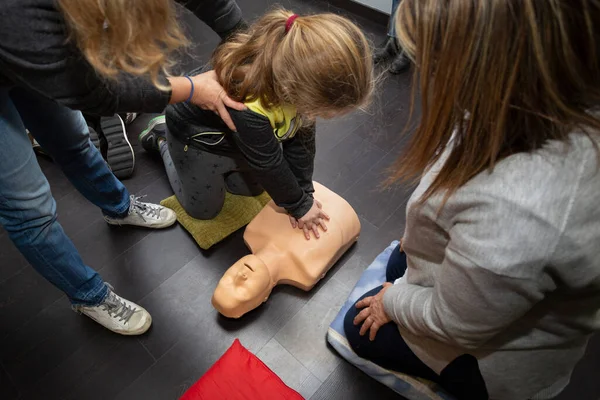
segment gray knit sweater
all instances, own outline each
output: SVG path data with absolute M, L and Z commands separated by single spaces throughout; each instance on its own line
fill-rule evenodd
M 492 399 L 551 398 L 566 386 L 576 362 L 581 358 L 590 335 L 600 329 L 600 174 L 592 141 L 582 134 L 572 134 L 570 146 L 555 141 L 530 154 L 516 154 L 502 161 L 493 171 L 480 173 L 455 193 L 438 215 L 441 197 L 430 198 L 422 207 L 416 202 L 429 185 L 444 161 L 444 157 L 428 171 L 408 203 L 404 244 L 409 266 L 406 275 L 384 294 L 385 311 L 396 322 L 405 341 L 420 359 L 438 373 L 457 356 L 468 352 L 478 358 L 481 371 Z

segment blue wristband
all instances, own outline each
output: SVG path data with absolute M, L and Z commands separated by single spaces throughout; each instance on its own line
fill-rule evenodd
M 188 79 L 191 85 L 191 91 L 189 96 L 187 100 L 185 101 L 188 103 L 192 100 L 194 93 L 194 85 L 193 81 L 190 77 L 186 75 L 187 76 L 183 76 Z

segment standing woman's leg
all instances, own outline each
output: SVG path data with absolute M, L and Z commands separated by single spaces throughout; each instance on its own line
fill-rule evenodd
M 3 146 L 0 146 L 0 223 L 8 233 L 12 241 L 34 268 L 49 281 L 66 294 L 76 309 L 112 331 L 123 334 L 134 335 L 144 333 L 151 324 L 151 318 L 146 310 L 116 295 L 102 279 L 96 271 L 85 265 L 78 252 L 57 221 L 56 204 L 51 194 L 50 187 L 38 164 L 20 114 L 6 90 L 0 90 L 0 133 L 3 139 Z M 71 127 L 78 124 L 79 119 L 70 119 L 68 114 L 60 114 L 57 103 L 52 103 L 49 109 L 37 108 L 38 118 L 43 121 L 46 115 L 62 116 L 56 120 L 57 126 L 45 126 L 45 131 L 55 129 L 61 131 L 63 135 L 57 135 L 55 146 L 60 146 L 62 137 L 69 137 Z M 99 198 L 110 198 L 117 190 L 108 190 Z M 78 182 L 82 187 L 89 177 L 85 176 Z M 99 158 L 104 168 L 108 169 L 98 153 Z M 35 107 L 34 99 L 28 106 Z M 70 116 L 81 117 L 81 113 Z M 92 186 L 87 194 L 92 194 Z
M 63 171 L 73 185 L 90 201 L 103 210 L 105 214 L 116 217 L 126 215 L 130 204 L 130 196 L 126 188 L 112 173 L 98 150 L 92 144 L 89 138 L 89 129 L 85 120 L 80 112 L 69 109 L 51 100 L 17 87 L 10 92 L 10 96 L 23 121 L 31 133 L 42 147 L 46 150 Z
M 3 144 L 0 148 L 0 222 L 16 246 L 36 270 L 49 281 L 65 293 L 74 304 L 92 305 L 99 304 L 107 296 L 107 288 L 97 272 L 85 265 L 71 241 L 66 235 L 57 220 L 56 205 L 51 193 L 49 184 L 39 166 L 20 117 L 6 91 L 0 91 L 0 133 L 3 138 Z
M 402 0 L 393 0 L 391 13 L 388 22 L 388 34 L 385 43 L 379 48 L 374 51 L 373 56 L 374 63 L 378 64 L 390 61 L 389 72 L 395 74 L 405 71 L 410 65 L 410 61 L 398 43 L 396 33 L 396 14 L 401 1 Z
M 172 211 L 161 206 L 141 202 L 135 197 L 131 196 L 123 184 L 116 178 L 95 146 L 91 143 L 87 124 L 81 113 L 67 108 L 55 102 L 23 89 L 16 88 L 10 91 L 10 96 L 26 126 L 39 143 L 50 155 L 81 194 L 102 210 L 108 223 L 115 225 L 133 225 L 151 228 L 164 228 L 176 223 L 176 216 Z
M 388 21 L 388 37 L 392 38 L 396 38 L 395 18 L 397 10 L 401 0 L 392 0 L 392 7 L 390 17 Z

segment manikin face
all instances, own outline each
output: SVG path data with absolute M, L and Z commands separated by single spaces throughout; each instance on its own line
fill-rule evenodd
M 266 300 L 272 288 L 271 276 L 267 268 L 259 258 L 253 255 L 249 255 L 242 258 L 226 271 L 214 292 L 212 302 L 216 309 L 222 314 L 231 318 L 237 318 L 249 311 L 257 307 Z

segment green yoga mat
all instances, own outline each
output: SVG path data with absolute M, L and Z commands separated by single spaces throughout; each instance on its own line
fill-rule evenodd
M 251 222 L 254 217 L 258 214 L 271 199 L 265 191 L 263 194 L 255 197 L 250 197 L 234 195 L 227 193 L 223 207 L 219 215 L 213 219 L 209 220 L 200 220 L 190 217 L 179 203 L 175 196 L 170 197 L 161 201 L 161 205 L 170 208 L 176 213 L 178 222 L 189 232 L 200 247 L 205 250 L 210 248 L 227 237 L 234 232 Z

